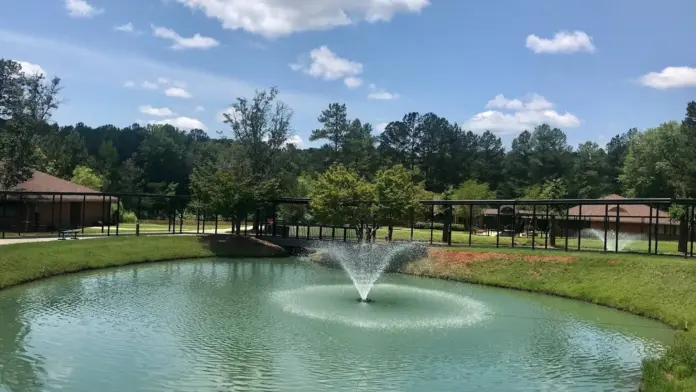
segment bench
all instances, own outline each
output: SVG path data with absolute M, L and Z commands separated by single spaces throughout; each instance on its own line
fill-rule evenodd
M 59 233 L 59 239 L 62 240 L 67 240 L 69 236 L 76 240 L 78 239 L 78 235 L 81 231 L 78 229 L 70 229 L 68 230 L 60 230 Z

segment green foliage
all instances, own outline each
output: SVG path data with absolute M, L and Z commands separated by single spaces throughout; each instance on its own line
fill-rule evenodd
M 359 176 L 355 171 L 340 164 L 331 166 L 315 180 L 310 193 L 312 211 L 319 223 L 338 225 L 348 224 L 355 228 L 359 238 L 363 238 L 364 229 L 371 226 L 374 216 L 373 202 L 376 198 L 375 187 Z
M 90 168 L 83 166 L 77 166 L 73 171 L 71 180 L 70 181 L 76 184 L 84 186 L 97 191 L 101 190 L 103 186 L 104 180 L 98 175 Z
M 455 190 L 453 192 L 452 199 L 459 200 L 490 200 L 495 199 L 496 196 L 487 183 L 479 182 L 475 180 L 468 180 L 463 183 Z M 484 206 L 457 206 L 455 212 L 457 216 L 466 217 L 468 218 L 471 212 L 474 220 L 481 215 L 486 207 Z
M 632 137 L 621 175 L 618 176 L 627 196 L 658 197 L 673 197 L 679 194 L 684 194 L 681 172 L 682 168 L 679 153 L 686 142 L 686 138 L 681 131 L 680 125 L 676 122 L 669 122 Z
M 374 182 L 375 198 L 375 211 L 376 220 L 382 224 L 391 226 L 408 222 L 413 219 L 420 205 L 419 200 L 424 184 L 414 184 L 412 173 L 402 165 L 396 165 L 390 168 L 381 170 L 377 172 Z

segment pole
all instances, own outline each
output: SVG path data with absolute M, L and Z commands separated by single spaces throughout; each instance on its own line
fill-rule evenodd
M 497 206 L 496 225 L 496 248 L 499 248 L 500 232 L 500 214 L 501 206 L 499 205 Z
M 608 222 L 608 218 L 609 220 L 608 213 L 608 205 L 609 204 L 605 205 L 604 228 L 604 239 L 603 243 L 604 247 L 604 252 L 608 251 L 607 250 L 607 240 Z
M 112 218 L 111 209 L 112 198 L 113 197 L 109 196 L 108 208 L 107 209 L 108 213 L 107 230 L 107 236 L 110 236 L 111 222 Z
M 217 236 L 218 233 L 218 214 L 215 214 L 215 224 L 214 231 Z
M 536 203 L 533 207 L 532 228 L 532 250 L 536 249 L 535 248 L 536 227 Z
M 81 233 L 84 234 L 84 224 L 86 204 L 86 195 L 83 195 L 83 199 L 81 217 Z
M 136 236 L 139 236 L 140 232 L 140 226 L 141 206 L 141 196 L 138 196 L 136 212 Z M 169 226 L 168 229 L 169 231 Z
M 577 246 L 577 250 L 580 251 L 581 249 L 581 242 L 582 222 L 582 205 L 579 205 L 579 213 L 577 219 L 578 223 L 577 228 L 578 235 L 577 242 L 578 240 Z
M 106 218 L 105 214 L 106 202 L 106 197 L 104 194 L 102 197 L 102 210 L 101 229 L 101 234 L 104 234 L 104 222 Z
M 650 207 L 649 216 L 648 239 L 648 253 L 651 254 L 652 252 L 652 230 L 653 210 L 653 206 L 652 204 L 648 207 Z
M 620 226 L 619 228 L 620 220 L 620 207 L 617 203 L 616 213 L 615 236 L 615 252 L 617 252 L 618 254 L 619 248 L 619 240 Z
M 62 212 L 63 201 L 63 197 L 62 193 L 59 197 L 59 215 L 58 234 L 59 238 L 60 236 L 60 231 L 63 230 L 63 226 L 62 224 L 63 222 L 62 217 L 63 219 Z
M 568 247 L 569 239 L 568 241 L 569 233 L 569 210 L 567 207 L 566 211 L 565 228 L 565 250 L 567 253 L 568 249 Z
M 472 242 L 473 222 L 473 207 L 471 204 L 469 207 L 469 229 L 468 244 L 470 248 L 472 246 Z
M 116 236 L 120 235 L 119 234 L 120 216 L 120 207 L 121 201 L 120 196 L 117 200 L 116 219 Z
M 548 249 L 548 239 L 550 232 L 551 229 L 549 219 L 549 206 L 547 203 L 546 208 L 546 216 L 547 230 L 545 238 L 545 246 L 544 244 L 545 249 Z
M 512 236 L 511 247 L 513 248 L 515 247 L 515 243 L 514 238 L 515 240 L 516 224 L 516 203 L 513 203 L 512 223 Z
M 432 205 L 431 212 L 431 218 L 430 237 L 430 244 L 434 243 L 433 242 L 433 235 L 434 225 L 435 205 Z
M 658 206 L 656 209 L 655 234 L 655 255 L 659 254 L 658 253 L 659 235 L 659 219 L 660 211 Z

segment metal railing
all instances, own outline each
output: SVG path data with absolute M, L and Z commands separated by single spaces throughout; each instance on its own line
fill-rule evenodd
M 370 233 L 369 241 L 411 241 L 443 246 L 542 249 L 568 251 L 628 252 L 693 257 L 696 240 L 696 199 L 635 198 L 631 199 L 488 200 L 424 200 L 417 211 L 397 219 L 390 219 L 391 225 L 380 224 L 381 217 L 375 216 L 370 226 L 378 229 Z M 98 236 L 200 234 L 236 233 L 240 235 L 294 239 L 298 241 L 336 241 L 355 242 L 368 235 L 349 225 L 331 225 L 313 218 L 310 198 L 284 198 L 258 203 L 256 208 L 238 214 L 237 219 L 222 216 L 192 197 L 149 194 L 114 193 L 0 192 L 0 239 L 13 238 L 60 237 L 60 231 L 78 230 L 82 236 Z

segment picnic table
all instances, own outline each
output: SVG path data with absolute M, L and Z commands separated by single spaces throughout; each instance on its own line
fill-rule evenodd
M 69 236 L 73 238 L 72 239 L 76 240 L 78 239 L 78 235 L 81 231 L 78 229 L 68 229 L 66 230 L 60 230 L 59 233 L 59 239 L 62 240 L 67 240 Z

